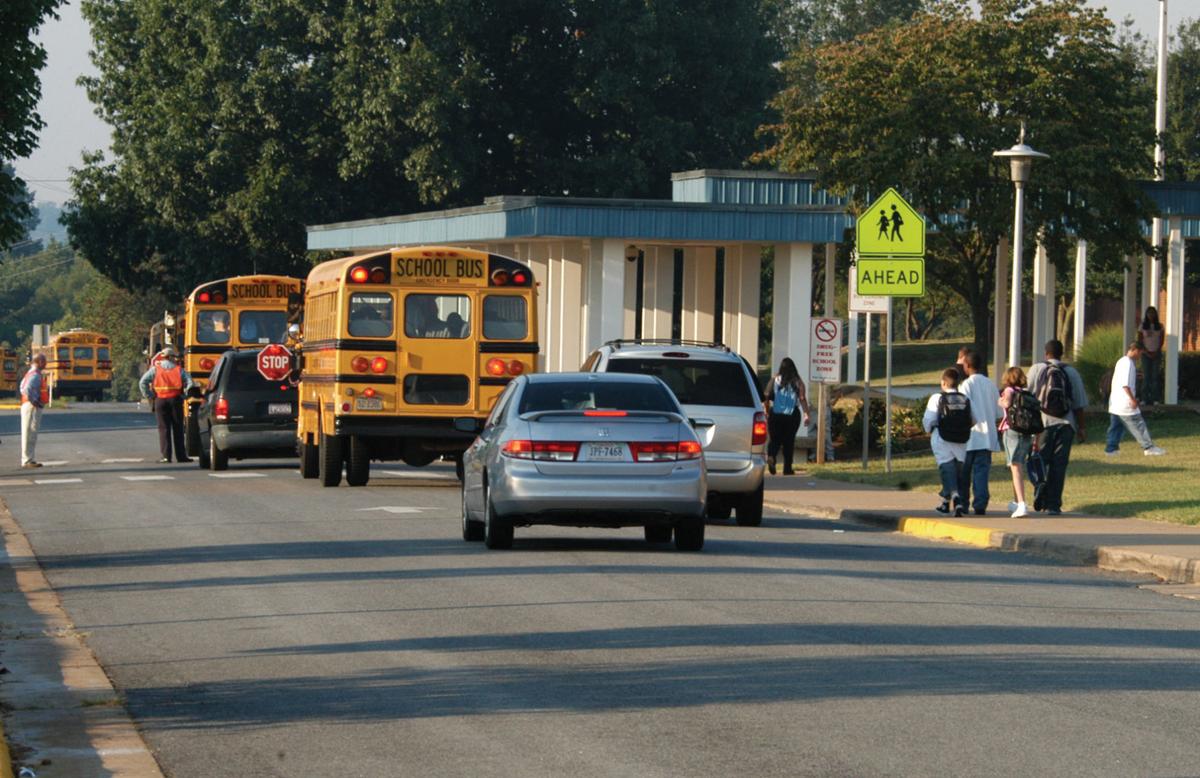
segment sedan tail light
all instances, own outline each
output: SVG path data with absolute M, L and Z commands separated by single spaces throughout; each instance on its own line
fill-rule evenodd
M 502 454 L 511 458 L 542 461 L 575 461 L 580 447 L 579 442 L 557 442 L 522 440 L 510 440 L 502 447 Z
M 660 462 L 699 459 L 702 455 L 702 447 L 696 441 L 683 441 L 678 443 L 672 442 L 633 442 L 629 444 L 635 462 Z
M 229 408 L 228 401 L 222 395 L 217 401 L 214 408 L 215 412 L 215 416 L 217 420 L 228 420 Z
M 752 445 L 761 445 L 766 443 L 768 435 L 767 419 L 765 413 L 761 412 L 757 412 L 754 418 L 752 434 Z

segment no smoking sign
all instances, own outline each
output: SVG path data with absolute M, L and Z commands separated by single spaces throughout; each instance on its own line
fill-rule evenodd
M 842 345 L 842 321 L 837 319 L 822 318 L 813 320 L 811 325 L 809 379 L 810 383 L 839 383 L 841 379 Z

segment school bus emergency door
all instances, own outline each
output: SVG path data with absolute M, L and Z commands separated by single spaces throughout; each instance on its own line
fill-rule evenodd
M 221 354 L 229 350 L 257 347 L 271 343 L 281 343 L 286 340 L 288 299 L 302 291 L 302 280 L 290 277 L 273 275 L 255 275 L 225 278 L 198 286 L 188 297 L 176 337 L 183 345 L 184 366 L 201 390 L 207 385 L 210 374 Z M 185 432 L 186 449 L 189 456 L 200 456 L 200 443 L 198 420 L 194 412 L 202 400 L 198 397 L 189 397 L 185 403 Z
M 51 397 L 69 396 L 84 399 L 101 400 L 104 390 L 111 388 L 112 368 L 110 338 L 105 334 L 76 328 L 52 335 L 48 344 L 34 349 L 33 354 L 42 353 L 47 359 L 46 377 Z
M 530 268 L 512 259 L 479 251 L 448 247 L 416 247 L 325 262 L 312 271 L 306 285 L 298 431 L 302 474 L 332 487 L 340 483 L 344 467 L 348 484 L 363 485 L 369 480 L 369 462 L 401 460 L 412 466 L 424 466 L 442 456 L 453 456 L 461 469 L 461 457 L 505 386 L 516 376 L 534 369 L 537 351 L 536 289 Z

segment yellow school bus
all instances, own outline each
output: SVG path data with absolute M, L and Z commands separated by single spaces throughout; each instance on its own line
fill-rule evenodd
M 0 348 L 0 396 L 17 395 L 21 377 L 19 359 L 17 351 L 7 348 Z
M 257 347 L 270 343 L 281 343 L 286 340 L 289 299 L 296 305 L 304 283 L 298 278 L 274 275 L 251 275 L 225 278 L 199 285 L 186 299 L 183 315 L 178 318 L 173 340 L 182 347 L 184 366 L 201 390 L 207 384 L 209 376 L 221 354 L 229 350 Z M 189 456 L 198 456 L 200 443 L 198 423 L 194 412 L 200 403 L 200 398 L 192 397 L 185 402 L 186 449 Z M 151 351 L 149 356 L 152 361 L 156 352 Z
M 461 454 L 471 443 L 499 394 L 513 377 L 534 369 L 537 352 L 536 287 L 530 268 L 512 259 L 476 250 L 439 246 L 393 249 L 326 262 L 314 268 L 307 279 L 302 336 L 299 345 L 301 369 L 298 435 L 301 475 L 320 479 L 324 486 L 339 485 L 344 468 L 349 485 L 367 484 L 370 461 L 400 461 L 421 467 L 442 456 L 454 456 L 461 467 Z
M 109 337 L 103 333 L 75 328 L 51 336 L 47 345 L 33 347 L 33 355 L 43 354 L 47 361 L 46 375 L 48 388 L 52 397 L 68 396 L 99 401 L 104 391 L 111 388 L 112 374 L 111 342 Z

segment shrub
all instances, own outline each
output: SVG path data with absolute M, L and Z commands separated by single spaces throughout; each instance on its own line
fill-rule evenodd
M 1124 355 L 1127 345 L 1124 341 L 1123 326 L 1119 324 L 1104 324 L 1088 330 L 1073 363 L 1082 377 L 1090 401 L 1094 403 L 1101 401 L 1100 380 L 1104 373 L 1111 370 L 1119 358 Z
M 1180 399 L 1191 400 L 1200 400 L 1200 352 L 1185 352 L 1180 354 L 1179 373 L 1179 393 Z

